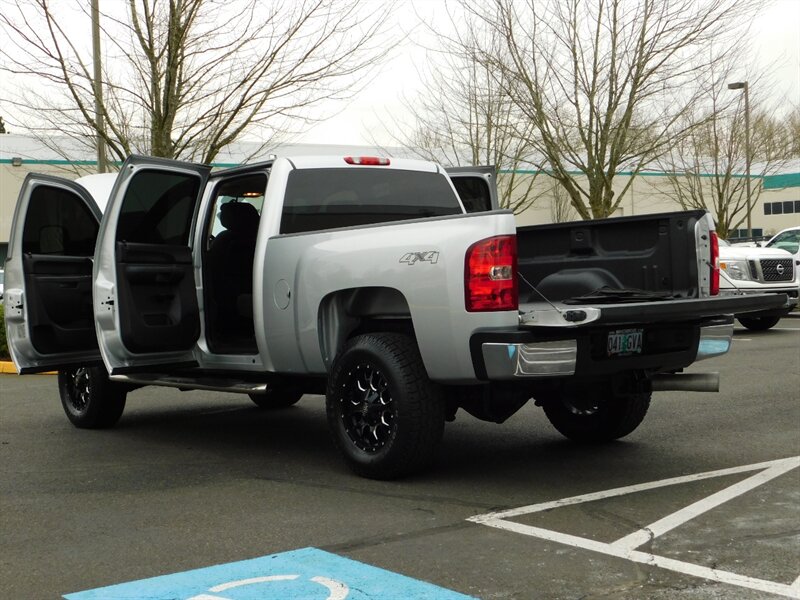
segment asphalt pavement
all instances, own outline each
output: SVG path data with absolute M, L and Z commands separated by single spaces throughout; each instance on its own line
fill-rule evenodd
M 395 482 L 371 482 L 350 474 L 329 439 L 322 397 L 307 396 L 292 408 L 274 412 L 259 410 L 244 396 L 150 388 L 134 391 L 118 427 L 107 431 L 76 430 L 62 413 L 53 376 L 0 375 L 0 598 L 41 600 L 106 586 L 265 557 L 273 561 L 243 583 L 216 586 L 204 598 L 312 598 L 312 593 L 285 591 L 300 583 L 302 570 L 319 558 L 333 560 L 315 581 L 324 598 L 410 598 L 399 583 L 374 593 L 358 591 L 356 568 L 377 568 L 436 586 L 415 597 L 448 598 L 448 591 L 483 599 L 613 599 L 800 598 L 800 318 L 786 318 L 773 330 L 757 333 L 738 328 L 730 354 L 694 365 L 691 371 L 720 371 L 722 393 L 658 393 L 643 424 L 624 440 L 600 446 L 580 446 L 562 439 L 532 403 L 501 426 L 477 421 L 462 412 L 447 428 L 437 468 L 421 476 Z M 379 581 L 382 571 L 363 571 Z M 94 598 L 115 597 L 99 591 Z

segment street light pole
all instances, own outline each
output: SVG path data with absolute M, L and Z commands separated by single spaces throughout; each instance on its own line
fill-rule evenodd
M 750 173 L 751 165 L 751 139 L 750 120 L 749 97 L 749 90 L 748 81 L 728 83 L 728 89 L 743 89 L 745 105 L 745 137 L 746 167 L 746 209 L 747 231 L 747 238 L 753 238 L 752 229 L 751 214 L 752 210 L 751 199 L 751 177 Z
M 92 39 L 93 51 L 94 83 L 95 109 L 95 119 L 97 154 L 97 169 L 99 173 L 105 173 L 107 170 L 107 163 L 105 141 L 103 136 L 104 128 L 104 119 L 102 109 L 102 81 L 101 60 L 99 14 L 99 0 L 91 0 Z

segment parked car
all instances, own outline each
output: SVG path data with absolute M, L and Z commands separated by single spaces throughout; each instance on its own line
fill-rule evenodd
M 800 293 L 800 271 L 793 256 L 785 250 L 777 248 L 767 248 L 744 246 L 733 246 L 720 239 L 720 294 L 730 296 L 756 294 L 786 294 L 787 300 L 785 306 L 744 313 L 736 313 L 736 317 L 743 326 L 751 330 L 758 331 L 768 330 L 797 306 Z
M 793 255 L 796 261 L 796 266 L 800 266 L 800 225 L 782 230 L 764 244 L 764 247 L 771 248 L 781 249 L 786 251 Z

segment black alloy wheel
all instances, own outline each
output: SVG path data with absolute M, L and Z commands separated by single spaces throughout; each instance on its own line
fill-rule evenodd
M 63 409 L 70 422 L 76 427 L 90 429 L 108 428 L 116 424 L 124 411 L 128 388 L 123 384 L 110 381 L 104 367 L 76 367 L 58 371 L 58 381 L 59 393 Z

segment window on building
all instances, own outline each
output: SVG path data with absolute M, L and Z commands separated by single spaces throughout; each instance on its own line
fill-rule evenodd
M 778 215 L 785 214 L 800 213 L 800 200 L 796 200 L 790 201 L 770 202 L 764 203 L 764 215 Z

